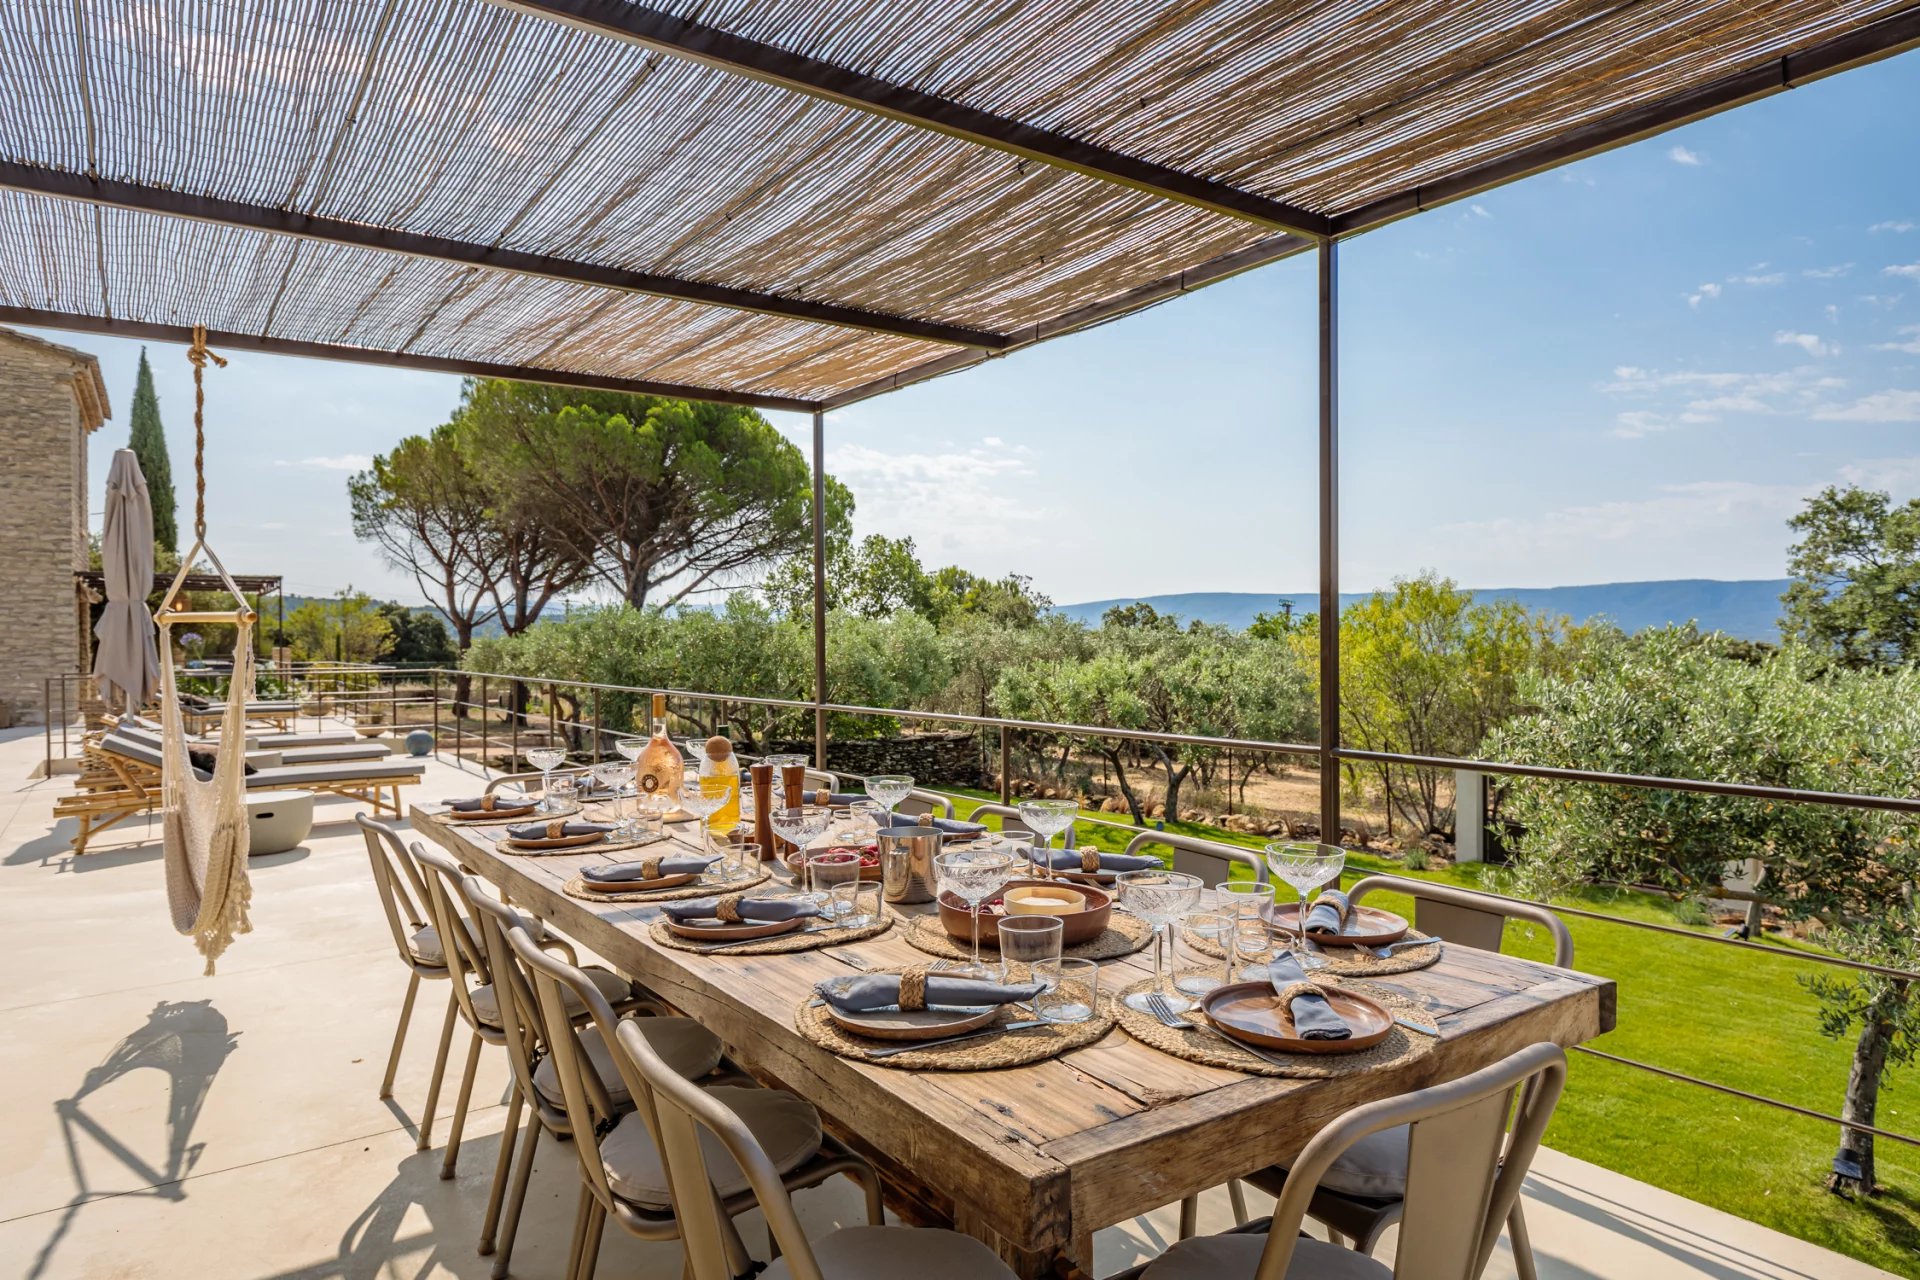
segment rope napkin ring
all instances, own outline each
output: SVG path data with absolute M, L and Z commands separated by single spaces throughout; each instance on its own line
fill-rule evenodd
M 564 819 L 549 821 L 546 825 L 546 839 L 558 839 L 564 836 L 566 823 Z
M 661 874 L 661 859 L 657 857 L 642 859 L 640 865 L 641 874 L 639 878 L 643 880 L 651 880 L 659 878 Z
M 1290 1006 L 1294 1000 L 1305 997 L 1324 996 L 1323 989 L 1310 982 L 1292 982 L 1278 990 L 1277 997 L 1283 1005 Z
M 716 901 L 714 913 L 716 919 L 724 923 L 742 923 L 742 918 L 739 912 L 739 906 L 746 895 L 738 893 L 723 896 Z
M 899 1007 L 904 1011 L 924 1011 L 927 1007 L 927 994 L 926 989 L 929 970 L 927 966 L 913 966 L 903 971 L 900 976 L 899 993 Z
M 1101 854 L 1097 848 L 1092 846 L 1085 846 L 1078 851 L 1082 873 L 1097 873 L 1100 869 Z

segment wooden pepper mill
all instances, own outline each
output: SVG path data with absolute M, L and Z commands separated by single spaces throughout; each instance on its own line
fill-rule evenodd
M 771 815 L 774 804 L 773 765 L 757 762 L 748 768 L 754 795 L 754 840 L 759 845 L 762 859 L 770 859 L 780 855 L 777 846 L 780 842 L 772 827 Z

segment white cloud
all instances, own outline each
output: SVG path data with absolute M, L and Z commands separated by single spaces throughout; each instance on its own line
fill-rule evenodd
M 1828 304 L 1824 309 L 1824 313 L 1827 319 L 1831 323 L 1837 323 L 1840 316 L 1840 310 L 1838 306 L 1834 304 Z
M 1857 295 L 1856 300 L 1869 305 L 1890 309 L 1898 305 L 1904 295 L 1900 294 L 1883 295 L 1875 294 Z
M 1811 356 L 1821 358 L 1838 353 L 1839 348 L 1829 344 L 1817 335 L 1787 331 L 1778 331 L 1774 338 L 1776 345 L 1784 345 L 1797 346 Z
M 1480 218 L 1489 219 L 1494 216 L 1482 205 L 1477 203 L 1472 203 L 1469 207 L 1472 214 Z
M 1728 283 L 1753 287 L 1761 287 L 1776 286 L 1784 283 L 1786 278 L 1785 273 L 1777 272 L 1763 274 L 1756 272 L 1729 277 Z
M 1675 145 L 1668 150 L 1668 158 L 1675 163 L 1683 166 L 1696 167 L 1705 163 L 1704 157 L 1700 154 L 1680 145 Z
M 1873 350 L 1888 351 L 1920 355 L 1920 325 L 1902 327 L 1898 332 L 1904 337 L 1904 341 L 1875 344 Z
M 1877 423 L 1920 422 L 1920 390 L 1891 389 L 1863 397 L 1848 405 L 1840 406 L 1828 405 L 1817 408 L 1812 415 L 1818 420 Z
M 1563 507 L 1532 518 L 1503 517 L 1440 526 L 1438 531 L 1455 550 L 1449 556 L 1464 559 L 1476 553 L 1505 556 L 1505 546 L 1524 546 L 1529 558 L 1552 560 L 1565 553 L 1581 556 L 1594 544 L 1640 543 L 1648 547 L 1687 542 L 1689 534 L 1723 531 L 1728 525 L 1757 528 L 1775 527 L 1798 509 L 1804 496 L 1818 486 L 1772 485 L 1741 481 L 1697 481 L 1658 486 L 1651 497 Z
M 285 523 L 276 521 L 270 521 L 259 524 L 257 528 L 264 531 L 277 531 L 286 529 L 288 527 Z
M 297 460 L 278 460 L 274 465 L 285 467 L 299 467 L 329 470 L 357 472 L 367 470 L 372 464 L 372 456 L 359 454 L 342 454 L 329 456 L 313 456 Z
M 1801 274 L 1805 277 L 1815 279 L 1832 279 L 1845 276 L 1853 270 L 1854 263 L 1844 263 L 1822 268 L 1812 268 L 1804 269 Z
M 1900 233 L 1910 232 L 1916 229 L 1916 223 L 1908 220 L 1888 220 L 1873 224 L 1868 228 L 1871 233 L 1887 232 Z
M 1720 296 L 1723 288 L 1719 283 L 1708 282 L 1700 285 L 1696 291 L 1688 296 L 1687 300 L 1690 306 L 1697 308 L 1703 300 L 1711 300 Z
M 1910 263 L 1911 264 L 1891 265 L 1884 268 L 1884 273 L 1889 275 L 1920 280 L 1920 262 Z
M 861 528 L 892 533 L 911 532 L 932 554 L 954 554 L 940 549 L 973 545 L 985 528 L 1003 527 L 1012 522 L 1053 518 L 1025 487 L 1037 473 L 1027 458 L 985 444 L 971 448 L 916 452 L 891 452 L 851 443 L 829 448 L 828 470 L 847 485 L 855 496 Z

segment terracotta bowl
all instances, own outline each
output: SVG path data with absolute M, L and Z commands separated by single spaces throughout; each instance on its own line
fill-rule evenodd
M 883 873 L 877 854 L 854 850 L 847 851 L 861 852 L 862 860 L 861 881 L 875 883 L 882 881 Z M 797 877 L 800 871 L 800 860 L 796 857 L 790 857 L 785 860 L 789 871 Z M 814 852 L 827 852 L 821 849 Z
M 1060 916 L 1063 926 L 1062 946 L 1068 948 L 1091 941 L 1105 931 L 1109 923 L 1114 900 L 1110 894 L 1094 886 L 1075 883 L 1070 889 L 1086 899 L 1085 910 Z M 955 941 L 970 945 L 972 922 L 964 902 L 949 892 L 942 892 L 937 899 L 942 926 Z M 982 948 L 997 948 L 997 923 L 1003 916 L 1004 905 L 999 894 L 984 904 L 980 923 Z M 1003 890 L 1024 887 L 1063 889 L 1067 887 L 1036 879 L 1017 879 L 1009 882 Z

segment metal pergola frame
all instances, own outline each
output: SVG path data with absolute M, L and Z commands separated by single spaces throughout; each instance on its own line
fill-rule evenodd
M 212 345 L 234 349 L 713 401 L 811 414 L 813 509 L 812 637 L 816 762 L 825 766 L 827 699 L 824 504 L 825 413 L 1141 310 L 1210 283 L 1310 249 L 1317 257 L 1317 442 L 1320 742 L 1241 745 L 1316 754 L 1321 762 L 1320 823 L 1324 839 L 1340 829 L 1340 761 L 1370 761 L 1640 787 L 1668 788 L 1920 813 L 1920 798 L 1872 797 L 1350 750 L 1340 740 L 1338 272 L 1339 242 L 1375 227 L 1920 45 L 1920 2 L 1759 66 L 1635 107 L 1587 120 L 1534 144 L 1332 217 L 775 46 L 619 0 L 490 0 L 501 8 L 551 19 L 736 75 L 1269 229 L 1275 235 L 1101 301 L 1004 333 L 458 241 L 18 163 L 0 163 L 0 189 L 338 244 L 944 344 L 956 350 L 861 385 L 812 399 L 227 332 L 209 332 Z M 169 341 L 187 341 L 189 327 L 11 305 L 0 309 L 0 322 Z

